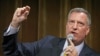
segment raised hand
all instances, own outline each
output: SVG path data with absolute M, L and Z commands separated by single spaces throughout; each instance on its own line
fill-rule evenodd
M 24 6 L 26 7 L 17 8 L 14 14 L 11 22 L 11 26 L 15 27 L 15 28 L 19 27 L 19 26 L 23 21 L 27 19 L 27 15 L 28 16 L 30 11 L 30 7 L 28 6 Z

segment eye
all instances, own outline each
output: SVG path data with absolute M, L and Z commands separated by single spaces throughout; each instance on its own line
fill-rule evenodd
M 80 26 L 84 26 L 84 23 L 82 22 L 78 22 L 79 27 Z
M 74 21 L 72 20 L 70 20 L 69 23 L 74 23 Z

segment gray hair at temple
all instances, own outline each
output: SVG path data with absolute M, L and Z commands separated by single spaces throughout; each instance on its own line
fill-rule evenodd
M 70 15 L 72 12 L 80 12 L 78 13 L 82 12 L 86 14 L 88 18 L 87 21 L 87 22 L 90 27 L 91 23 L 91 16 L 88 11 L 82 8 L 75 8 L 71 10 L 70 11 L 68 15 L 68 19 Z

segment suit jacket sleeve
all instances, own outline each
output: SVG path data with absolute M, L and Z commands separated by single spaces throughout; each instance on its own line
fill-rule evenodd
M 36 56 L 36 55 L 38 52 L 40 47 L 42 47 L 45 42 L 45 40 L 46 42 L 48 38 L 45 38 L 39 41 L 30 43 L 18 43 L 16 39 L 17 37 L 17 33 L 7 36 L 3 36 L 3 43 L 2 44 L 4 56 Z

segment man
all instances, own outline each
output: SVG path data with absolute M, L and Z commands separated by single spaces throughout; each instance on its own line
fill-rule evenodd
M 85 10 L 81 8 L 75 8 L 70 11 L 68 16 L 68 20 L 66 24 L 66 36 L 67 36 L 71 34 L 75 37 L 71 40 L 68 38 L 58 38 L 54 36 L 47 36 L 43 39 L 40 40 L 36 42 L 28 43 L 18 43 L 16 40 L 17 36 L 20 26 L 20 25 L 23 21 L 27 19 L 27 15 L 28 16 L 30 11 L 30 7 L 28 6 L 24 6 L 26 7 L 18 8 L 17 8 L 13 16 L 13 18 L 10 24 L 10 25 L 6 31 L 4 33 L 3 42 L 2 46 L 3 44 L 3 51 L 5 56 L 65 56 L 63 55 L 70 56 L 97 56 L 97 54 L 90 48 L 86 45 L 84 41 L 86 36 L 87 36 L 90 30 L 91 20 L 90 14 Z

